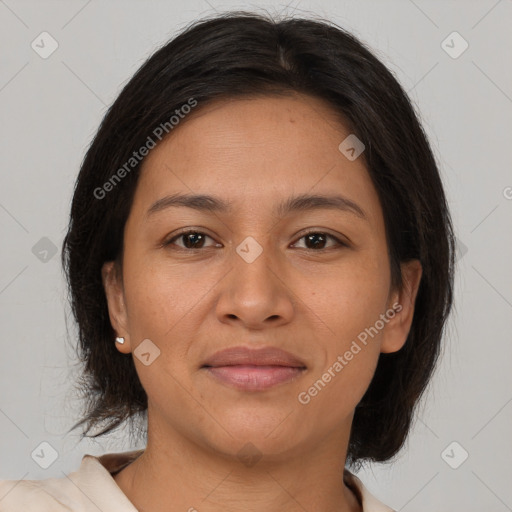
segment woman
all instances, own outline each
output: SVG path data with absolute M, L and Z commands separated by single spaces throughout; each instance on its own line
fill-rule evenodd
M 404 444 L 416 406 L 435 368 L 445 323 L 452 305 L 454 237 L 450 216 L 435 159 L 409 99 L 388 69 L 356 38 L 328 21 L 291 18 L 278 21 L 252 13 L 230 12 L 197 22 L 155 53 L 135 74 L 107 113 L 87 153 L 76 184 L 63 256 L 84 364 L 83 391 L 88 400 L 85 416 L 74 428 L 85 425 L 83 435 L 104 436 L 127 420 L 147 434 L 145 450 L 83 458 L 81 467 L 67 478 L 0 483 L 0 510 L 210 511 L 249 510 L 375 512 L 392 510 L 374 498 L 352 472 L 365 462 L 390 460 Z

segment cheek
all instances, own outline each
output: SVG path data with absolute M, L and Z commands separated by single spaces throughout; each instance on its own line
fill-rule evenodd
M 369 257 L 358 259 L 354 258 L 353 264 L 340 267 L 338 272 L 329 279 L 319 279 L 323 289 L 310 292 L 310 307 L 322 321 L 321 325 L 322 339 L 318 339 L 325 352 L 325 357 L 318 360 L 319 364 L 313 370 L 306 387 L 301 390 L 304 394 L 302 402 L 298 396 L 299 403 L 307 404 L 332 416 L 333 421 L 355 407 L 364 394 L 372 379 L 380 353 L 380 340 L 385 325 L 380 316 L 385 313 L 390 281 L 389 269 L 385 266 L 388 262 Z
M 194 309 L 208 291 L 208 283 L 194 278 L 194 273 L 182 266 L 172 264 L 164 265 L 160 262 L 151 263 L 148 259 L 134 258 L 132 262 L 127 262 L 125 287 L 125 291 L 128 301 L 128 320 L 131 333 L 137 338 L 149 338 L 162 342 L 173 337 L 176 331 L 183 333 L 192 320 Z
M 185 266 L 156 264 L 140 258 L 138 262 L 133 258 L 126 266 L 125 292 L 127 297 L 129 334 L 133 342 L 132 351 L 139 379 L 149 395 L 156 400 L 166 400 L 172 395 L 177 407 L 183 394 L 183 385 L 188 382 L 193 368 L 189 354 L 190 348 L 198 338 L 197 334 L 200 328 L 205 313 L 202 308 L 208 292 L 219 278 L 207 281 L 188 271 L 184 272 Z M 154 349 L 158 356 L 148 367 L 137 358 L 139 344 L 148 338 L 158 348 Z
M 350 416 L 366 391 L 372 379 L 378 359 L 378 351 L 364 349 L 353 356 L 353 360 L 341 362 L 334 360 L 329 363 L 317 377 L 312 379 L 300 392 L 297 397 L 297 402 L 302 411 L 311 418 L 317 418 L 321 417 L 324 424 L 336 428 L 342 420 Z
M 336 348 L 341 350 L 346 343 L 355 338 L 366 329 L 374 325 L 386 308 L 390 284 L 390 275 L 386 260 L 378 259 L 369 255 L 355 254 L 349 259 L 345 260 L 338 267 L 329 269 L 323 274 L 316 274 L 313 279 L 316 284 L 315 290 L 310 290 L 311 277 L 304 281 L 302 295 L 309 298 L 311 308 L 324 323 L 325 331 L 329 336 L 336 340 Z

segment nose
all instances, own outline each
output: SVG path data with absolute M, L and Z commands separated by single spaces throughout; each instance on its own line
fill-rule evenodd
M 294 313 L 294 304 L 290 271 L 285 269 L 284 262 L 280 262 L 273 251 L 269 247 L 265 248 L 249 238 L 247 243 L 242 243 L 233 251 L 232 260 L 232 268 L 224 280 L 220 283 L 219 296 L 216 306 L 216 312 L 220 322 L 238 323 L 248 329 L 260 330 L 270 326 L 276 327 L 290 322 Z

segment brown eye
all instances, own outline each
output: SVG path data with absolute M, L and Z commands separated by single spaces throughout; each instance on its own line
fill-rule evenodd
M 173 245 L 177 245 L 180 249 L 200 249 L 204 248 L 204 243 L 206 238 L 213 240 L 210 236 L 198 231 L 190 230 L 189 231 L 183 232 L 175 236 L 164 243 L 165 246 Z M 178 240 L 182 240 L 182 245 L 174 243 Z
M 334 236 L 327 233 L 322 232 L 312 231 L 302 236 L 299 240 L 305 239 L 306 249 L 315 250 L 319 250 L 326 249 L 325 245 L 326 245 L 328 239 L 334 240 L 337 244 L 333 247 L 342 246 L 347 247 L 347 245 Z

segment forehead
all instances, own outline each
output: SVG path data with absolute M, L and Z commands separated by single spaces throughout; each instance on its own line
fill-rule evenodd
M 172 193 L 207 194 L 224 198 L 236 208 L 252 209 L 265 208 L 272 202 L 280 202 L 291 195 L 340 193 L 358 203 L 372 217 L 379 214 L 378 197 L 362 158 L 351 161 L 340 151 L 339 145 L 350 133 L 341 116 L 322 100 L 308 96 L 296 94 L 292 96 L 241 98 L 216 101 L 201 108 L 201 104 L 159 144 L 144 160 L 134 202 L 134 209 L 146 210 L 157 200 Z

